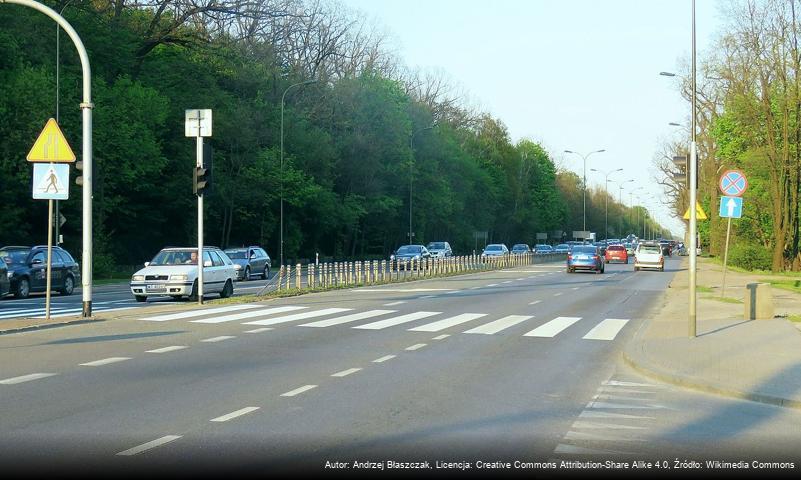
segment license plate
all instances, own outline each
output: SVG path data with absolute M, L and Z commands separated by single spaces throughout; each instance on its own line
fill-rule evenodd
M 159 285 L 150 284 L 146 285 L 146 290 L 149 291 L 166 291 L 166 287 L 162 285 Z

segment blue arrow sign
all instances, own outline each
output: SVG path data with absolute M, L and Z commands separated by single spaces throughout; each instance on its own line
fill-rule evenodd
M 741 197 L 722 196 L 720 200 L 720 207 L 719 216 L 723 218 L 741 218 L 742 212 L 743 201 Z

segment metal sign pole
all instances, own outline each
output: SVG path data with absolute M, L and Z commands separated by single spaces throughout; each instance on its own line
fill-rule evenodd
M 198 258 L 197 262 L 198 266 L 198 304 L 203 305 L 204 282 L 203 247 L 204 240 L 203 231 L 203 195 L 201 192 L 198 196 L 197 210 L 198 224 Z M 200 124 L 200 114 L 198 117 L 197 153 L 197 167 L 203 168 L 203 137 L 199 134 L 201 133 Z
M 726 275 L 727 269 L 727 264 L 728 250 L 730 234 L 731 221 L 731 217 L 729 217 L 727 223 L 727 230 L 725 246 L 724 254 L 723 275 L 721 294 L 721 298 L 725 296 Z
M 46 303 L 45 320 L 50 321 L 51 297 L 51 279 L 52 251 L 53 229 L 53 200 L 48 200 L 48 238 L 47 253 L 46 276 Z

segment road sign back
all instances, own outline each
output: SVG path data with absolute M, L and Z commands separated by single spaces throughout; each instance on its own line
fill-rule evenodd
M 66 163 L 74 162 L 76 158 L 71 148 L 54 118 L 50 118 L 31 149 L 26 159 L 31 162 Z
M 719 183 L 719 188 L 724 195 L 738 197 L 742 195 L 748 187 L 748 183 L 744 173 L 738 170 L 727 170 L 721 177 Z

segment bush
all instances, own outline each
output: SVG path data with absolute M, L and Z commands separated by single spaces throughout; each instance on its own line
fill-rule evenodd
M 771 270 L 772 264 L 772 258 L 770 250 L 763 246 L 756 244 L 736 244 L 730 246 L 729 259 L 729 263 L 734 266 L 749 270 Z

